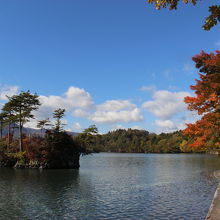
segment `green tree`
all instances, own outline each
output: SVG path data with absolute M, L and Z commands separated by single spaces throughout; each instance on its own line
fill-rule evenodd
M 192 147 L 191 149 L 188 145 L 188 141 L 187 140 L 183 140 L 180 145 L 180 150 L 185 153 L 192 152 Z
M 65 109 L 58 108 L 60 109 L 56 109 L 53 114 L 53 118 L 56 119 L 54 127 L 54 130 L 57 132 L 59 132 L 63 130 L 63 125 L 66 125 L 62 123 L 61 119 L 64 117 L 65 113 Z
M 98 133 L 98 127 L 97 129 L 96 125 L 92 125 L 87 128 L 83 130 L 83 133 L 92 136 L 90 135 L 94 135 Z
M 50 126 L 50 122 L 49 118 L 42 120 L 38 120 L 37 127 L 38 128 L 40 128 L 41 132 L 41 137 L 43 137 L 43 130 L 46 126 Z
M 92 152 L 93 152 L 94 147 L 96 140 L 96 135 L 98 134 L 98 130 L 96 126 L 94 125 L 92 125 L 87 128 L 83 130 L 83 132 L 79 134 L 79 135 L 75 137 L 75 139 L 79 144 L 82 147 L 83 151 L 84 154 L 88 154 Z
M 220 5 L 213 5 L 209 7 L 209 10 L 210 14 L 205 20 L 205 24 L 204 22 L 203 29 L 205 30 L 209 30 L 214 26 L 220 21 Z M 178 3 L 181 1 L 179 0 L 147 0 L 147 2 L 151 4 L 155 4 L 157 10 L 158 9 L 165 8 L 169 7 L 170 10 L 174 10 L 177 9 Z M 190 4 L 196 5 L 198 1 L 199 0 L 182 0 L 185 4 L 192 3 Z
M 122 152 L 133 153 L 131 152 L 140 153 L 177 153 L 181 152 L 180 145 L 183 140 L 183 136 L 180 130 L 172 133 L 162 133 L 158 135 L 154 133 L 150 133 L 144 130 L 128 129 L 127 130 L 123 129 L 117 129 L 119 130 L 108 132 L 107 134 L 99 135 L 93 135 L 93 141 L 90 148 L 94 149 L 98 149 L 103 152 Z
M 5 104 L 9 106 L 8 107 L 13 115 L 14 119 L 18 121 L 19 131 L 19 146 L 21 152 L 23 150 L 22 133 L 23 127 L 25 123 L 34 118 L 34 116 L 32 113 L 32 111 L 37 110 L 40 104 L 37 94 L 31 94 L 29 90 L 26 92 L 24 92 L 24 91 L 17 95 L 14 95 L 10 97 L 8 97 L 9 101 L 9 102 Z
M 15 116 L 12 112 L 12 103 L 8 102 L 6 103 L 5 103 L 2 109 L 2 117 L 4 121 L 4 124 L 7 124 L 8 128 L 7 136 L 8 140 L 8 148 L 10 147 L 11 133 L 12 123 L 18 122 L 17 121 Z
M 47 168 L 79 168 L 79 162 L 80 154 L 82 153 L 81 148 L 76 141 L 73 140 L 72 136 L 63 131 L 51 130 L 53 131 L 47 131 L 42 145 L 41 147 L 41 151 L 43 156 L 44 163 Z
M 41 151 L 43 156 L 44 164 L 45 164 L 47 168 L 79 168 L 79 161 L 80 155 L 85 152 L 84 151 L 81 146 L 80 146 L 78 141 L 76 141 L 73 137 L 63 130 L 63 124 L 61 119 L 64 117 L 65 109 L 60 108 L 55 110 L 53 114 L 53 118 L 56 119 L 55 123 L 52 130 L 47 130 L 41 147 Z M 45 126 L 48 122 L 48 120 L 41 120 L 43 121 L 39 121 L 39 127 L 41 126 Z
M 3 136 L 3 129 L 5 122 L 6 114 L 3 112 L 1 112 L 0 115 L 0 137 L 2 140 Z

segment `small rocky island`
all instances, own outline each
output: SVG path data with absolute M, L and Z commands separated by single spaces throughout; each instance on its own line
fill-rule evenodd
M 58 169 L 77 169 L 80 167 L 79 160 L 81 153 L 83 153 L 81 148 L 77 141 L 74 141 L 73 137 L 65 132 L 48 131 L 44 138 L 34 138 L 33 142 L 34 143 L 28 146 L 25 146 L 25 151 L 17 152 L 12 152 L 12 150 L 6 152 L 2 151 L 0 153 L 0 166 L 3 167 L 27 168 Z M 15 149 L 16 147 L 12 148 Z
M 8 97 L 8 102 L 4 105 L 0 114 L 0 132 L 1 136 L 0 143 L 0 167 L 29 168 L 56 169 L 79 169 L 80 165 L 79 164 L 80 155 L 91 153 L 86 148 L 88 142 L 88 138 L 93 131 L 96 132 L 96 128 L 91 126 L 82 133 L 74 137 L 63 130 L 63 124 L 61 119 L 64 117 L 65 109 L 58 109 L 53 112 L 53 119 L 54 123 L 51 123 L 49 119 L 39 120 L 36 126 L 41 130 L 40 135 L 33 135 L 31 136 L 23 133 L 23 127 L 25 123 L 34 118 L 32 111 L 37 110 L 40 104 L 38 96 L 27 91 L 11 97 Z M 14 137 L 13 131 L 18 128 L 18 137 Z M 3 128 L 7 127 L 7 134 L 3 137 Z M 51 127 L 48 129 L 45 127 Z

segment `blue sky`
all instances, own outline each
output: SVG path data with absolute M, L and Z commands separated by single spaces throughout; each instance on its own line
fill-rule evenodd
M 30 90 L 40 95 L 42 106 L 36 116 L 39 120 L 50 116 L 55 107 L 62 107 L 67 109 L 65 121 L 69 124 L 66 129 L 80 131 L 92 124 L 96 124 L 102 133 L 117 128 L 140 128 L 156 132 L 167 132 L 183 128 L 185 123 L 195 120 L 195 116 L 186 111 L 186 107 L 182 101 L 184 96 L 192 94 L 189 87 L 198 75 L 190 58 L 204 50 L 208 53 L 220 48 L 220 35 L 219 26 L 214 27 L 211 31 L 204 31 L 201 27 L 208 12 L 208 4 L 217 4 L 219 1 L 201 1 L 195 6 L 180 4 L 178 11 L 171 11 L 164 9 L 159 11 L 142 0 L 86 0 L 82 1 L 68 0 L 63 1 L 59 0 L 9 0 L 0 2 L 0 95 L 1 103 L 5 103 L 5 94 L 11 95 L 22 90 Z M 35 126 L 34 122 L 30 122 L 29 126 Z

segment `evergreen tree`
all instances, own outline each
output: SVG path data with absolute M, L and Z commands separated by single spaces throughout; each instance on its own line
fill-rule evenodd
M 19 146 L 21 152 L 23 150 L 22 133 L 23 125 L 35 116 L 32 113 L 32 111 L 37 110 L 40 104 L 38 97 L 39 96 L 35 94 L 31 94 L 30 91 L 26 91 L 28 92 L 21 92 L 21 93 L 17 95 L 13 95 L 12 97 L 8 97 L 9 101 L 7 104 L 6 102 L 6 104 L 13 115 L 14 119 L 18 121 L 19 131 Z
M 3 129 L 5 122 L 6 114 L 2 111 L 0 114 L 0 137 L 2 140 L 3 136 Z
M 75 139 L 79 144 L 81 147 L 84 154 L 88 154 L 94 151 L 94 147 L 96 142 L 96 137 L 98 133 L 98 130 L 96 126 L 94 125 L 92 125 L 87 128 L 83 130 L 83 132 L 78 135 Z
M 43 130 L 45 127 L 50 125 L 50 121 L 48 117 L 47 119 L 43 120 L 38 120 L 37 127 L 38 128 L 42 129 L 41 130 L 41 137 L 43 137 Z
M 66 125 L 64 124 L 63 124 L 61 120 L 64 116 L 65 112 L 65 109 L 58 108 L 60 109 L 56 109 L 53 114 L 53 118 L 56 119 L 54 127 L 54 130 L 57 132 L 59 132 L 63 130 L 63 125 Z
M 10 147 L 11 135 L 11 126 L 12 128 L 11 124 L 16 122 L 16 118 L 14 114 L 12 112 L 12 103 L 8 102 L 3 106 L 2 111 L 2 115 L 4 124 L 7 124 L 8 128 L 7 136 L 8 140 L 8 148 Z

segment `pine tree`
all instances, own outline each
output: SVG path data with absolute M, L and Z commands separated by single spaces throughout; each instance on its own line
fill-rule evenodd
M 46 126 L 50 126 L 50 121 L 48 117 L 47 119 L 43 120 L 38 120 L 37 127 L 38 128 L 42 129 L 41 130 L 41 137 L 43 137 L 43 130 Z
M 21 92 L 21 93 L 17 95 L 13 95 L 12 97 L 8 97 L 9 101 L 9 102 L 5 104 L 8 105 L 13 115 L 14 119 L 18 121 L 19 131 L 19 146 L 21 152 L 23 150 L 22 133 L 23 127 L 25 123 L 34 118 L 34 116 L 32 113 L 32 111 L 37 110 L 40 105 L 39 99 L 37 94 L 31 94 L 30 91 L 26 91 L 28 92 Z
M 54 130 L 57 132 L 59 132 L 63 130 L 63 125 L 66 125 L 64 124 L 63 124 L 61 120 L 64 116 L 65 112 L 65 109 L 64 109 L 58 108 L 60 109 L 56 109 L 53 114 L 53 118 L 56 119 L 55 126 L 54 125 Z

